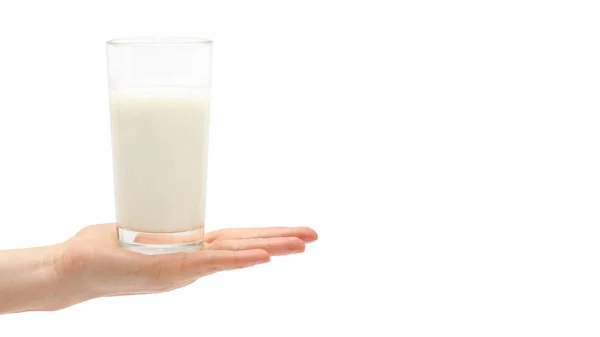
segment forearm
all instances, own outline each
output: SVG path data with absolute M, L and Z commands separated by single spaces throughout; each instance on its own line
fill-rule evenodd
M 58 246 L 46 246 L 33 248 L 0 251 L 0 314 L 13 313 L 27 311 L 42 311 L 55 309 L 61 305 L 61 296 L 58 279 L 55 267 L 55 258 L 59 252 Z

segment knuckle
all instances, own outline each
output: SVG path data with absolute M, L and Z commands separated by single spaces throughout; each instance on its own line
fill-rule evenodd
M 209 244 L 208 244 L 206 248 L 209 249 L 213 250 L 217 250 L 222 249 L 222 242 L 220 241 L 214 241 Z

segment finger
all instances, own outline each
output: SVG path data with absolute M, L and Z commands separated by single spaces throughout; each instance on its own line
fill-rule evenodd
M 266 251 L 258 249 L 251 250 L 232 251 L 222 250 L 202 250 L 197 252 L 187 253 L 174 253 L 168 254 L 148 255 L 125 251 L 129 253 L 127 260 L 128 269 L 130 274 L 142 276 L 151 284 L 161 285 L 174 282 L 178 280 L 184 280 L 201 277 L 221 271 L 244 268 L 263 263 L 269 262 L 270 256 Z
M 213 250 L 230 250 L 235 251 L 253 249 L 261 249 L 272 255 L 284 255 L 304 252 L 305 248 L 305 244 L 304 241 L 296 237 L 280 237 L 276 238 L 241 239 L 235 239 L 217 240 L 207 246 L 206 249 Z
M 266 251 L 258 249 L 251 250 L 233 251 L 221 250 L 203 250 L 191 253 L 178 253 L 151 255 L 137 254 L 135 260 L 136 265 L 143 275 L 147 276 L 152 281 L 159 281 L 179 279 L 187 279 L 195 277 L 200 277 L 217 272 L 227 270 L 244 268 L 263 263 L 269 262 L 270 256 Z
M 316 241 L 318 237 L 317 233 L 312 229 L 308 227 L 267 227 L 263 228 L 235 228 L 223 229 L 207 233 L 205 237 L 205 242 L 210 243 L 216 240 L 233 239 L 271 238 L 272 237 L 296 237 L 306 242 Z
M 259 249 L 250 249 L 246 250 L 233 251 L 227 250 L 202 250 L 198 252 L 190 253 L 184 253 L 179 262 L 180 269 L 183 273 L 193 275 L 202 276 L 220 271 L 230 270 L 244 268 L 268 262 L 270 261 L 270 255 L 267 251 Z M 168 259 L 167 255 L 163 256 Z

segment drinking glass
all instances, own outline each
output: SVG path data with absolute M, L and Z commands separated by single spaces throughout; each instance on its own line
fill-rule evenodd
M 108 78 L 116 220 L 118 229 L 118 239 L 121 245 L 131 250 L 147 254 L 157 254 L 199 250 L 203 246 L 206 197 L 206 191 L 212 48 L 210 39 L 174 37 L 170 38 L 124 38 L 107 41 Z

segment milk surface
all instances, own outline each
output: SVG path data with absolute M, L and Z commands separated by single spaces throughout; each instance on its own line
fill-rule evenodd
M 115 193 L 116 219 L 120 227 L 140 232 L 167 233 L 179 232 L 202 228 L 204 224 L 206 195 L 209 107 L 208 92 L 200 88 L 154 88 L 111 91 L 110 102 Z

